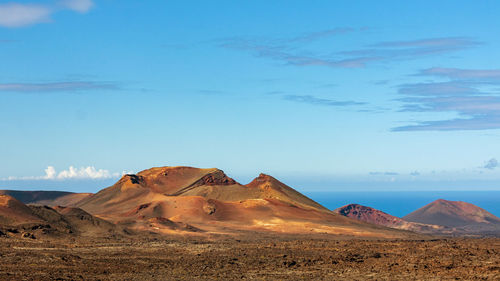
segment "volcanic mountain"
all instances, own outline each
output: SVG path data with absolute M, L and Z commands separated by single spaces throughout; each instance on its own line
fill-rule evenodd
M 436 224 L 451 227 L 456 227 L 471 230 L 469 231 L 477 230 L 478 232 L 485 231 L 500 231 L 500 219 L 487 211 L 479 207 L 469 203 L 458 201 L 450 201 L 439 199 L 403 217 L 407 221 L 430 224 Z
M 439 233 L 450 233 L 452 229 L 438 225 L 410 222 L 373 208 L 356 204 L 349 204 L 342 207 L 335 209 L 334 212 L 347 217 L 378 225 L 399 229 L 407 230 L 422 233 L 434 234 Z
M 82 236 L 101 236 L 106 237 L 124 234 L 123 229 L 121 229 L 114 224 L 91 215 L 79 208 L 65 207 L 58 206 L 53 208 L 47 206 L 33 205 L 28 206 L 33 210 L 34 214 L 40 218 L 46 223 L 50 225 L 50 229 L 54 232 L 75 234 Z
M 21 202 L 14 198 L 8 195 L 0 195 L 0 224 L 5 225 L 18 225 L 26 223 L 37 223 L 42 222 L 42 219 L 35 215 L 33 211 L 27 206 Z
M 91 195 L 93 193 L 76 193 L 61 191 L 28 191 L 6 190 L 0 190 L 0 195 L 8 195 L 15 198 L 25 204 L 36 204 L 54 206 L 60 205 L 67 206 L 74 205 L 85 198 Z
M 251 199 L 278 199 L 285 202 L 292 202 L 310 208 L 325 209 L 322 206 L 269 176 L 262 174 L 245 187 L 227 176 L 220 169 L 201 169 L 189 167 L 164 167 L 145 170 L 135 175 L 129 174 L 122 177 L 116 184 L 97 193 L 81 201 L 77 205 L 92 212 L 98 211 L 102 212 L 113 211 L 126 211 L 133 207 L 167 197 L 177 197 L 196 196 L 223 201 L 237 201 Z
M 113 224 L 99 218 L 93 216 L 78 208 L 60 207 L 52 208 L 47 206 L 31 205 L 26 205 L 18 200 L 8 195 L 0 195 L 0 234 L 5 235 L 14 235 L 18 234 L 27 237 L 33 238 L 40 235 L 57 235 L 76 234 L 84 236 L 105 236 L 123 234 L 123 229 Z
M 262 174 L 247 185 L 241 185 L 218 169 L 203 169 L 188 167 L 159 167 L 142 171 L 137 174 L 124 175 L 116 184 L 84 199 L 75 205 L 101 218 L 137 229 L 159 232 L 172 232 L 172 227 L 165 229 L 163 225 L 179 224 L 184 226 L 185 231 L 197 230 L 213 233 L 225 233 L 244 230 L 266 230 L 289 233 L 330 233 L 342 235 L 374 237 L 406 237 L 408 233 L 400 232 L 383 227 L 372 225 L 346 218 L 332 212 L 288 186 L 268 175 Z

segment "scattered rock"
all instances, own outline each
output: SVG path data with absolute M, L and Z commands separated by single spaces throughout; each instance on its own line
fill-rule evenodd
M 9 228 L 8 230 L 7 228 L 7 232 L 14 233 L 19 233 L 18 229 L 13 228 Z
M 22 232 L 22 237 L 25 238 L 36 239 L 35 235 L 33 233 L 25 232 L 23 234 Z
M 206 203 L 203 207 L 204 212 L 208 214 L 209 215 L 211 215 L 215 213 L 216 211 L 216 207 L 214 203 L 209 201 L 209 202 Z

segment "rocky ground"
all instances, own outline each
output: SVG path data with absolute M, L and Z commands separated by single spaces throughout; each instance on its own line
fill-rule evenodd
M 489 238 L 481 239 L 449 239 L 410 241 L 376 241 L 302 237 L 268 237 L 209 239 L 180 239 L 150 238 L 139 240 L 91 240 L 87 239 L 71 240 L 46 240 L 23 238 L 0 238 L 0 280 L 449 280 L 500 280 L 500 239 Z

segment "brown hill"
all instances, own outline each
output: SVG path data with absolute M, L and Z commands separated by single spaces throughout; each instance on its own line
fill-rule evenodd
M 476 225 L 500 226 L 500 219 L 487 211 L 479 207 L 469 203 L 458 201 L 450 201 L 439 199 L 403 217 L 407 221 L 431 224 L 435 224 L 453 227 L 462 227 Z
M 38 223 L 42 222 L 42 219 L 35 215 L 33 211 L 27 206 L 21 202 L 14 198 L 8 195 L 0 195 L 0 224 L 3 225 L 12 225 L 12 226 L 29 223 Z
M 308 206 L 323 210 L 327 210 L 323 206 L 314 201 L 298 192 L 292 188 L 284 184 L 271 176 L 265 174 L 261 174 L 246 186 L 253 189 L 259 189 L 262 193 L 261 197 L 271 198 L 278 199 L 283 201 L 292 202 L 298 203 L 304 206 Z
M 37 201 L 46 200 L 53 200 L 62 196 L 72 194 L 71 192 L 59 191 L 28 191 L 8 190 L 0 190 L 0 194 L 4 195 L 8 195 L 15 198 L 20 201 L 26 204 L 33 203 Z
M 413 222 L 409 222 L 376 209 L 358 204 L 349 204 L 336 209 L 333 211 L 344 216 L 370 223 L 398 229 L 408 230 L 420 233 L 434 234 L 441 233 L 451 233 L 452 229 L 442 226 L 429 224 L 425 224 Z
M 320 205 L 273 178 L 263 174 L 247 185 L 242 185 L 227 176 L 220 169 L 201 169 L 189 167 L 164 167 L 162 168 L 154 168 L 143 171 L 135 175 L 125 175 L 114 185 L 99 192 L 81 201 L 77 205 L 91 212 L 98 211 L 102 213 L 109 211 L 122 213 L 130 210 L 134 207 L 154 201 L 163 200 L 167 197 L 198 196 L 208 199 L 213 199 L 223 201 L 235 201 L 251 199 L 277 199 L 287 202 L 293 202 L 304 207 L 327 210 Z
M 36 204 L 54 206 L 60 205 L 65 206 L 72 206 L 87 197 L 93 193 L 76 193 L 61 191 L 28 191 L 6 190 L 0 190 L 0 195 L 8 195 L 17 199 L 25 204 Z
M 119 234 L 123 234 L 123 230 L 118 227 L 114 224 L 99 218 L 93 216 L 79 208 L 65 207 L 60 207 L 60 206 L 52 208 L 47 206 L 31 205 L 29 206 L 37 216 L 50 225 L 50 232 L 69 233 L 84 236 L 102 236 L 106 237 Z
M 125 175 L 116 184 L 80 201 L 77 206 L 94 215 L 117 223 L 143 227 L 155 219 L 185 224 L 198 229 L 214 233 L 224 233 L 241 230 L 266 230 L 295 233 L 309 233 L 313 232 L 372 237 L 406 237 L 409 233 L 396 231 L 386 228 L 372 225 L 349 219 L 334 213 L 270 176 L 262 174 L 248 185 L 242 185 L 230 178 L 218 169 L 201 169 L 189 167 L 162 167 L 145 170 L 134 175 Z M 155 220 L 152 231 L 162 232 L 173 227 L 162 227 L 162 224 Z
M 48 235 L 52 236 L 71 235 L 93 236 L 106 237 L 126 234 L 126 230 L 102 219 L 93 216 L 78 208 L 62 207 L 58 207 L 52 208 L 47 206 L 33 205 L 26 205 L 13 197 L 6 195 L 0 195 L 0 234 L 5 235 L 17 235 L 30 238 L 40 237 Z
M 62 206 L 71 207 L 75 206 L 81 201 L 93 195 L 93 193 L 72 193 L 70 194 L 65 195 L 55 198 L 56 199 L 41 200 L 33 202 L 32 204 L 42 205 L 53 206 Z

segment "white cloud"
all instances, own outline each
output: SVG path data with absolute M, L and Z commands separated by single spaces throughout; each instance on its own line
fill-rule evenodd
M 0 26 L 9 27 L 18 27 L 41 23 L 50 21 L 50 16 L 53 11 L 49 7 L 40 5 L 30 4 L 6 3 L 8 4 L 0 4 Z
M 449 81 L 437 81 L 433 80 L 417 83 L 399 85 L 398 93 L 405 96 L 397 100 L 403 103 L 400 112 L 425 113 L 445 113 L 458 115 L 456 117 L 439 120 L 418 121 L 413 124 L 392 128 L 391 131 L 442 131 L 465 130 L 491 130 L 500 128 L 500 97 L 497 89 L 491 88 L 500 86 L 500 69 L 471 69 L 441 68 L 435 67 L 420 71 L 416 76 L 442 77 Z
M 85 167 L 78 169 L 72 166 L 70 166 L 68 170 L 64 170 L 62 171 L 57 175 L 57 179 L 94 179 L 111 178 L 114 176 L 107 170 L 101 169 L 97 170 L 96 168 L 91 166 Z
M 94 5 L 94 3 L 90 0 L 65 0 L 61 2 L 62 6 L 77 12 L 84 13 L 88 12 Z
M 99 90 L 103 89 L 110 90 L 115 90 L 119 88 L 117 85 L 107 82 L 79 81 L 64 81 L 62 82 L 36 83 L 0 83 L 0 92 L 21 92 L 30 93 L 53 92 L 72 92 L 90 90 Z
M 14 28 L 49 22 L 51 21 L 51 15 L 62 10 L 70 10 L 82 13 L 88 12 L 95 4 L 91 0 L 63 0 L 59 5 L 41 4 L 19 3 L 13 2 L 4 4 L 0 4 L 0 26 L 3 27 Z
M 80 179 L 92 179 L 96 180 L 101 179 L 106 179 L 117 178 L 126 173 L 127 172 L 117 173 L 118 172 L 113 173 L 107 170 L 103 169 L 96 169 L 95 167 L 91 166 L 76 168 L 74 166 L 70 166 L 67 170 L 63 170 L 58 173 L 53 166 L 48 166 L 45 170 L 45 175 L 41 176 L 37 176 L 15 177 L 11 176 L 1 180 L 7 181 L 20 180 L 57 180 Z
M 46 177 L 47 179 L 51 179 L 55 178 L 57 173 L 56 172 L 55 168 L 52 166 L 48 166 L 46 170 L 45 168 Z

